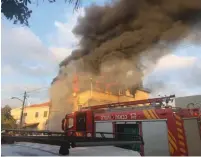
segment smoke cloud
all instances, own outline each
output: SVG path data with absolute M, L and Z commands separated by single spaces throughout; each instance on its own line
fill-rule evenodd
M 131 81 L 125 81 L 129 84 L 136 84 L 141 83 L 143 76 L 143 71 L 147 65 L 142 66 L 143 62 L 143 57 L 154 63 L 162 56 L 171 51 L 164 51 L 164 49 L 173 48 L 179 41 L 187 36 L 195 25 L 201 18 L 201 0 L 122 0 L 116 0 L 111 3 L 104 6 L 105 7 L 93 5 L 85 9 L 85 16 L 79 18 L 76 26 L 73 31 L 75 35 L 81 37 L 79 49 L 73 51 L 71 55 L 62 62 L 61 65 L 67 65 L 71 62 L 76 60 L 77 62 L 76 69 L 82 71 L 86 71 L 98 75 L 106 71 L 113 75 L 121 82 L 126 79 L 126 73 L 131 70 L 133 74 Z
M 59 76 L 61 79 L 52 85 L 50 93 L 51 97 L 51 113 L 49 122 L 50 130 L 58 130 L 60 127 L 60 121 L 67 113 L 71 113 L 76 99 L 72 97 L 72 79 L 71 74 L 75 72 L 85 72 L 81 79 L 85 83 L 79 84 L 79 88 L 90 87 L 90 76 L 95 80 L 99 76 L 107 73 L 107 78 L 103 79 L 109 82 L 116 82 L 121 83 L 123 87 L 131 87 L 133 93 L 137 87 L 141 86 L 145 71 L 154 65 L 159 58 L 171 52 L 171 49 L 175 47 L 181 39 L 185 39 L 197 23 L 201 18 L 201 0 L 117 0 L 103 6 L 93 5 L 85 9 L 85 16 L 79 18 L 76 26 L 73 31 L 74 34 L 80 38 L 79 48 L 73 51 L 70 56 L 65 59 L 60 65 L 61 69 Z M 161 89 L 164 86 L 162 82 L 158 83 Z M 191 36 L 191 39 L 198 41 L 195 36 Z

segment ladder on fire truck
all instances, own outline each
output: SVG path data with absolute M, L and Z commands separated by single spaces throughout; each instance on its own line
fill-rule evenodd
M 128 109 L 128 107 L 135 108 L 150 108 L 148 107 L 154 108 L 152 107 L 156 108 L 160 108 L 165 107 L 163 108 L 170 107 L 168 104 L 170 101 L 173 102 L 173 98 L 175 98 L 175 95 L 171 95 L 169 96 L 168 96 L 157 98 L 148 99 L 132 101 L 122 102 L 113 103 L 100 105 L 84 107 L 81 108 L 81 110 L 89 109 L 93 110 L 104 109 L 115 109 L 120 108 L 122 110 L 123 108 Z M 139 104 L 143 106 L 138 106 Z M 165 104 L 163 103 L 164 101 L 165 103 Z M 147 104 L 149 105 L 146 105 Z

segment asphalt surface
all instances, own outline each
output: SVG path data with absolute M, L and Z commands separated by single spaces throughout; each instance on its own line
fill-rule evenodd
M 40 144 L 29 143 L 23 142 L 18 142 L 20 143 L 10 144 L 2 144 L 1 147 L 1 156 L 61 156 L 58 154 L 59 150 L 59 146 L 55 146 Z M 70 149 L 70 156 L 140 156 L 138 152 L 133 151 L 119 148 L 111 146 L 101 146 L 99 147 L 81 147 Z

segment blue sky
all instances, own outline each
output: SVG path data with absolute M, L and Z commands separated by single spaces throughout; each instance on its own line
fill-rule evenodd
M 34 10 L 29 21 L 31 27 L 23 27 L 19 25 L 14 25 L 5 19 L 2 20 L 2 29 L 1 27 L 2 35 L 2 79 L 2 105 L 9 104 L 13 106 L 19 105 L 19 102 L 10 99 L 11 96 L 15 96 L 22 97 L 23 90 L 32 90 L 38 88 L 50 86 L 52 79 L 57 75 L 58 69 L 58 65 L 64 58 L 70 54 L 72 50 L 79 40 L 73 35 L 71 31 L 76 24 L 76 20 L 79 15 L 83 15 L 83 8 L 95 2 L 100 5 L 104 5 L 107 0 L 90 0 L 82 2 L 82 7 L 79 12 L 72 12 L 72 5 L 65 4 L 64 1 L 58 1 L 57 3 L 51 4 L 41 1 L 38 6 L 34 4 L 30 7 Z M 196 46 L 188 43 L 189 42 L 183 42 L 180 46 L 171 53 L 160 60 L 153 71 L 145 76 L 145 85 L 149 84 L 153 85 L 159 81 L 161 85 L 160 89 L 153 88 L 153 96 L 159 95 L 157 93 L 166 94 L 176 94 L 180 96 L 196 94 L 201 94 L 201 83 L 195 81 L 201 77 L 199 70 L 201 71 L 200 62 L 201 64 L 201 47 L 199 42 Z M 34 103 L 45 101 L 48 99 L 48 90 L 44 89 L 43 91 L 30 93 L 29 102 Z M 189 85 L 185 84 L 190 81 Z M 187 77 L 188 73 L 191 75 Z
M 40 36 L 44 43 L 46 44 L 48 43 L 46 37 L 46 35 L 50 33 L 55 31 L 55 26 L 53 25 L 55 21 L 66 22 L 68 22 L 67 15 L 68 14 L 70 14 L 72 17 L 72 5 L 69 6 L 68 3 L 64 3 L 64 1 L 62 0 L 55 3 L 48 3 L 46 0 L 43 4 L 43 2 L 40 2 L 40 5 L 31 5 L 31 9 L 32 7 L 34 11 L 30 20 L 30 23 L 31 29 L 35 34 Z M 85 7 L 91 5 L 89 4 L 95 3 L 99 5 L 105 5 L 103 4 L 107 1 L 105 0 L 87 0 L 83 1 L 82 0 L 81 7 Z

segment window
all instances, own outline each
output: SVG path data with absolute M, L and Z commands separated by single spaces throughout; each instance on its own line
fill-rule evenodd
M 48 117 L 47 116 L 48 111 L 44 111 L 44 117 Z
M 24 117 L 27 116 L 27 113 L 24 113 Z
M 36 119 L 39 115 L 39 113 L 37 111 L 35 114 Z
M 68 121 L 68 128 L 74 127 L 73 126 L 73 118 L 69 118 Z
M 123 95 L 123 90 L 120 89 L 119 91 L 119 95 Z
M 86 131 L 86 112 L 80 112 L 76 114 L 76 130 L 79 131 Z

